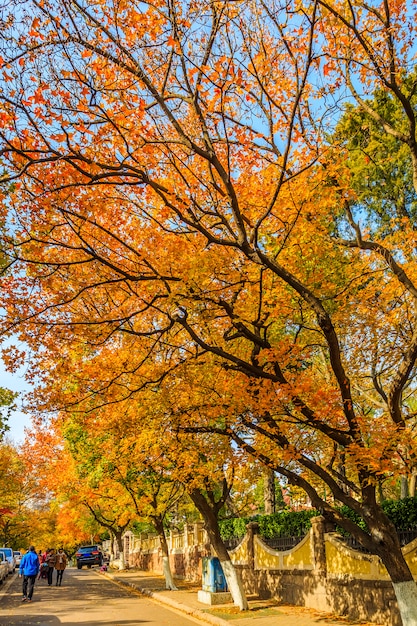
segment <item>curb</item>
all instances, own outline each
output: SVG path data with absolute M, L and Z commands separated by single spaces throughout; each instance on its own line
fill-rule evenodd
M 160 593 L 151 591 L 151 590 L 141 587 L 135 583 L 129 582 L 126 581 L 116 575 L 106 572 L 97 572 L 97 573 L 127 588 L 132 589 L 157 602 L 173 608 L 199 620 L 213 625 L 214 626 L 228 626 L 229 622 L 218 617 L 206 613 L 197 609 L 192 608 L 173 599 L 167 597 Z

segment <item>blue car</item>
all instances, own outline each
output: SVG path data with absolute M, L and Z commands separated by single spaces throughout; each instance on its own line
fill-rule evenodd
M 83 546 L 79 548 L 76 553 L 77 568 L 81 569 L 83 565 L 87 565 L 89 568 L 93 565 L 97 565 L 101 566 L 103 562 L 103 554 L 101 548 L 97 545 L 92 545 L 88 546 Z

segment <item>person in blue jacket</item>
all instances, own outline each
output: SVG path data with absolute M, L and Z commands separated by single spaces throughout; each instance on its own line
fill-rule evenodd
M 37 575 L 39 571 L 39 559 L 34 546 L 31 546 L 26 554 L 22 557 L 19 569 L 19 576 L 23 576 L 23 594 L 22 601 L 32 602 L 33 591 Z

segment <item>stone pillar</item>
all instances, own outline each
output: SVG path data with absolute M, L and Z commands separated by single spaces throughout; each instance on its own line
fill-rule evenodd
M 200 543 L 200 530 L 203 524 L 201 523 L 203 522 L 197 522 L 195 523 L 194 524 L 194 543 L 197 547 Z
M 248 559 L 248 565 L 250 570 L 253 571 L 255 570 L 255 553 L 254 538 L 259 532 L 259 524 L 256 522 L 251 522 L 246 526 L 247 532 Z

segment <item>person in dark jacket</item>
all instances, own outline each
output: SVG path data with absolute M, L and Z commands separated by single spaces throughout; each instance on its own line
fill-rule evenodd
M 67 558 L 62 548 L 59 548 L 57 555 L 56 553 L 55 567 L 57 574 L 56 582 L 56 586 L 61 586 L 62 582 L 63 573 L 67 565 Z
M 55 566 L 56 558 L 56 554 L 55 549 L 51 548 L 48 552 L 48 555 L 46 560 L 48 567 L 47 574 L 48 582 L 48 586 L 51 586 L 53 582 L 53 574 Z
M 23 576 L 23 594 L 22 601 L 32 602 L 33 591 L 36 579 L 39 569 L 39 560 L 34 546 L 31 546 L 26 554 L 22 557 L 19 569 L 19 576 Z

